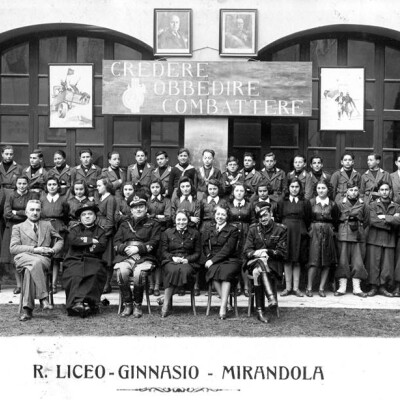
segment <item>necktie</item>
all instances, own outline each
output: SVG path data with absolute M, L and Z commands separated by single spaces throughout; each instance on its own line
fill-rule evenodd
M 35 234 L 37 234 L 38 230 L 37 224 L 34 224 L 34 225 L 33 229 Z

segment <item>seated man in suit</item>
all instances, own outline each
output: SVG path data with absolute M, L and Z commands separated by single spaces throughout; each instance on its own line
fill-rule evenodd
M 46 284 L 45 271 L 48 270 L 51 264 L 51 257 L 62 249 L 63 245 L 63 239 L 55 230 L 50 221 L 40 221 L 41 209 L 41 204 L 39 200 L 29 200 L 26 207 L 27 220 L 13 227 L 10 245 L 10 251 L 13 256 L 15 265 L 18 272 L 24 271 L 22 304 L 23 308 L 23 313 L 19 320 L 24 321 L 31 320 L 34 307 L 34 299 L 38 298 L 44 310 L 52 308 L 47 299 L 48 295 Z

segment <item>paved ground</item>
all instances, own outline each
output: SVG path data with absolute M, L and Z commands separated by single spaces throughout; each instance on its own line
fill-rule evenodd
M 316 291 L 313 298 L 306 297 L 300 298 L 292 295 L 285 297 L 278 297 L 280 307 L 300 307 L 323 308 L 345 308 L 368 309 L 400 309 L 400 298 L 387 298 L 379 295 L 372 298 L 360 298 L 349 292 L 346 296 L 335 297 L 333 293 L 326 291 L 327 297 L 321 299 Z M 0 304 L 19 304 L 19 295 L 13 295 L 13 287 L 7 286 L 1 288 L 0 297 Z M 190 297 L 188 291 L 185 296 L 181 296 L 175 295 L 173 301 L 175 305 L 190 305 Z M 201 295 L 195 298 L 196 302 L 196 306 L 202 307 L 206 307 L 208 298 L 205 292 L 201 292 Z M 118 304 L 119 294 L 115 288 L 112 293 L 105 295 L 112 305 Z M 55 304 L 65 304 L 65 291 L 60 291 L 53 296 Z M 244 295 L 238 297 L 238 307 L 247 307 L 248 299 Z M 151 304 L 156 306 L 157 302 L 157 297 L 151 295 Z M 213 296 L 213 305 L 218 306 L 218 300 L 216 296 Z

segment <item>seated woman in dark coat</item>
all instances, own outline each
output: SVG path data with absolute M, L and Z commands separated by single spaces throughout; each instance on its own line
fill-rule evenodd
M 80 220 L 80 223 L 72 228 L 69 235 L 69 250 L 64 262 L 63 284 L 66 294 L 66 306 L 68 315 L 74 315 L 78 314 L 82 317 L 86 316 L 90 313 L 96 313 L 106 279 L 106 269 L 105 262 L 101 259 L 106 247 L 107 239 L 104 231 L 100 226 L 95 223 L 98 210 L 97 206 L 89 204 L 83 206 L 76 211 L 76 218 Z
M 193 286 L 195 282 L 196 271 L 199 267 L 198 261 L 201 253 L 200 235 L 197 229 L 193 228 L 188 225 L 190 216 L 186 210 L 177 210 L 175 218 L 176 226 L 163 232 L 161 238 L 161 247 L 164 287 L 165 291 L 164 304 L 161 313 L 162 318 L 168 317 L 169 311 L 169 304 L 172 297 L 179 287 L 187 285 Z
M 237 227 L 228 223 L 230 214 L 228 206 L 223 206 L 217 205 L 214 211 L 214 220 L 202 234 L 203 252 L 206 257 L 205 268 L 207 269 L 206 278 L 207 282 L 213 281 L 214 286 L 221 298 L 220 319 L 225 319 L 227 307 L 228 298 L 231 288 L 231 284 L 236 284 L 238 280 L 238 276 L 240 272 L 240 261 L 236 256 L 236 248 L 239 235 L 239 231 Z

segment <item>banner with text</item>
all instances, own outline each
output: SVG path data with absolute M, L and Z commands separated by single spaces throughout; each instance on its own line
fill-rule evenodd
M 113 60 L 103 60 L 103 69 L 102 114 L 165 115 L 221 116 L 268 116 L 291 117 L 311 116 L 312 108 L 312 62 L 180 62 Z

